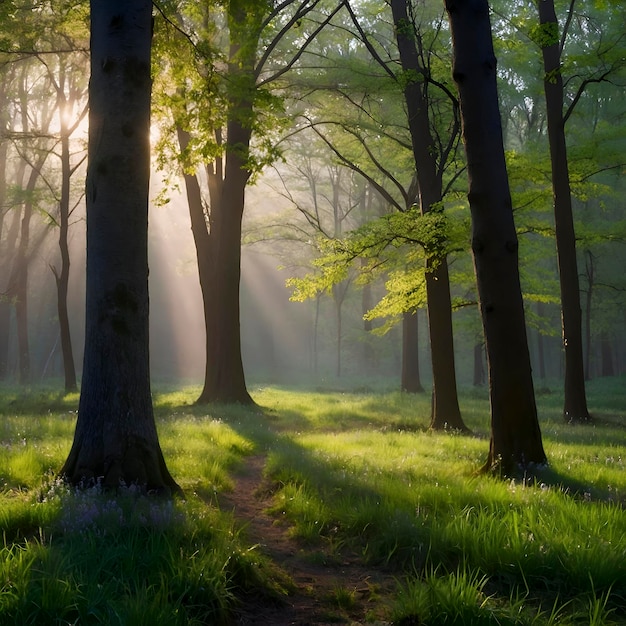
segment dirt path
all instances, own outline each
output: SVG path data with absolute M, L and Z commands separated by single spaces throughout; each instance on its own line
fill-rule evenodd
M 248 541 L 259 546 L 259 550 L 273 561 L 292 581 L 294 588 L 283 604 L 278 605 L 254 602 L 246 603 L 238 615 L 236 624 L 242 626 L 252 624 L 262 626 L 321 626 L 343 624 L 354 626 L 361 624 L 384 626 L 390 623 L 383 620 L 383 616 L 387 613 L 384 600 L 395 589 L 395 581 L 391 575 L 363 565 L 355 555 L 325 555 L 319 547 L 308 549 L 288 535 L 288 527 L 266 513 L 265 509 L 270 505 L 269 490 L 264 488 L 263 479 L 264 456 L 254 456 L 246 458 L 246 464 L 236 476 L 236 485 L 232 492 L 220 496 L 220 508 L 233 511 L 239 525 L 244 528 Z

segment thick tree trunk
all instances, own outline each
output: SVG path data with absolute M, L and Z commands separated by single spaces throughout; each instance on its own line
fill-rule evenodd
M 426 250 L 426 283 L 428 316 L 431 350 L 433 381 L 433 401 L 430 427 L 434 429 L 468 430 L 462 419 L 458 402 L 452 324 L 452 311 L 446 254 L 440 250 Z M 392 0 L 391 6 L 402 67 L 405 73 L 406 84 L 404 91 L 419 188 L 420 209 L 423 215 L 436 208 L 442 200 L 442 179 L 436 163 L 437 148 L 431 133 L 428 104 L 424 95 L 425 75 L 419 59 L 414 30 L 408 16 L 406 0 Z
M 546 460 L 537 416 L 518 267 L 518 246 L 505 161 L 496 83 L 496 61 L 493 49 L 487 0 L 446 0 L 445 5 L 449 18 L 453 43 L 453 75 L 459 91 L 469 182 L 469 199 L 472 221 L 472 246 L 481 313 L 487 350 L 491 408 L 491 438 L 489 454 L 485 469 L 507 473 L 516 472 L 533 464 L 543 464 Z
M 151 87 L 150 66 L 152 6 L 150 0 L 91 0 L 91 56 L 89 158 L 86 188 L 87 216 L 87 274 L 85 351 L 78 419 L 72 447 L 61 474 L 74 484 L 101 480 L 104 486 L 116 488 L 122 484 L 138 484 L 152 491 L 165 492 L 180 491 L 165 465 L 158 439 L 152 405 L 149 373 L 147 223 L 150 159 L 149 139 Z
M 418 343 L 418 315 L 417 311 L 411 312 L 406 311 L 403 315 L 402 338 L 402 359 L 401 382 L 401 391 L 408 393 L 423 393 L 424 389 L 421 383 L 420 377 Z
M 482 386 L 485 381 L 485 374 L 483 364 L 484 345 L 482 341 L 479 341 L 474 344 L 473 355 L 473 387 Z
M 193 238 L 196 251 L 199 279 L 201 290 L 205 327 L 205 369 L 203 389 L 198 400 L 199 404 L 212 401 L 208 385 L 212 377 L 212 373 L 218 365 L 215 361 L 216 350 L 215 317 L 221 299 L 215 297 L 216 292 L 215 275 L 217 271 L 215 255 L 215 226 L 211 227 L 207 220 L 200 185 L 196 176 L 185 172 L 184 179 Z M 217 207 L 221 194 L 222 177 L 211 186 L 211 215 L 216 216 L 219 211 Z M 190 140 L 189 133 L 178 127 L 178 137 L 181 154 L 186 150 Z
M 563 415 L 566 422 L 585 422 L 590 420 L 586 399 L 582 337 L 582 320 L 574 227 L 563 116 L 563 82 L 561 72 L 561 60 L 557 21 L 553 0 L 540 0 L 538 4 L 540 21 L 545 40 L 542 46 L 544 65 L 544 88 L 546 100 L 548 133 L 551 159 L 557 253 L 561 294 L 562 324 L 562 335 L 565 358 L 564 407 Z
M 236 122 L 231 122 L 228 129 L 227 154 L 222 191 L 217 205 L 210 208 L 216 232 L 210 234 L 215 246 L 214 284 L 216 297 L 211 298 L 207 326 L 207 336 L 211 338 L 212 352 L 207 354 L 207 374 L 203 391 L 197 402 L 218 402 L 254 404 L 246 388 L 241 349 L 240 314 L 241 247 L 241 231 L 246 187 L 249 175 L 240 153 L 241 147 L 249 145 L 249 131 Z
M 245 191 L 250 174 L 246 161 L 251 137 L 249 122 L 253 115 L 253 104 L 243 96 L 239 82 L 229 101 L 229 106 L 223 172 L 221 156 L 208 169 L 210 200 L 208 224 L 205 215 L 199 184 L 195 177 L 185 174 L 185 181 L 198 263 L 204 310 L 206 338 L 206 361 L 204 386 L 196 403 L 203 404 L 213 402 L 254 404 L 246 386 L 241 350 L 240 305 L 241 258 L 241 241 L 242 221 L 245 203 Z M 253 78 L 250 59 L 239 60 L 239 46 L 231 43 L 229 71 L 233 76 Z M 189 142 L 189 135 L 183 130 L 179 130 L 179 143 L 183 151 Z M 228 9 L 238 14 L 242 9 L 235 3 Z M 218 132 L 218 143 L 222 142 Z

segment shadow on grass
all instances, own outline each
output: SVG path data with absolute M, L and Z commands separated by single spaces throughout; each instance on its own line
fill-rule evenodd
M 52 413 L 72 412 L 78 409 L 79 392 L 68 393 L 55 389 L 0 386 L 0 415 L 46 415 Z
M 622 507 L 626 505 L 626 497 L 615 498 L 615 494 L 606 489 L 601 489 L 595 486 L 576 479 L 571 476 L 556 470 L 548 465 L 548 466 L 536 469 L 532 471 L 528 471 L 521 477 L 521 481 L 525 486 L 534 487 L 540 489 L 551 489 L 556 490 L 574 500 L 583 502 L 608 502 L 620 505 Z

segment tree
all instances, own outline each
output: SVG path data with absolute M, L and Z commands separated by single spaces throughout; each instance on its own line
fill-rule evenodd
M 582 337 L 582 317 L 576 251 L 576 239 L 574 225 L 563 112 L 564 96 L 561 68 L 561 52 L 563 43 L 559 38 L 559 30 L 553 0 L 542 0 L 538 3 L 539 17 L 542 36 L 540 40 L 544 63 L 544 86 L 546 102 L 548 133 L 551 159 L 556 241 L 561 295 L 562 337 L 565 359 L 564 402 L 563 415 L 567 422 L 585 422 L 590 420 L 586 399 Z
M 85 156 L 72 166 L 71 137 L 86 113 L 86 79 L 87 21 L 88 7 L 83 3 L 58 1 L 53 4 L 45 1 L 36 3 L 22 3 L 17 10 L 19 17 L 7 35 L 8 61 L 4 72 L 5 78 L 13 77 L 13 89 L 17 91 L 15 102 L 6 101 L 5 127 L 13 116 L 12 130 L 5 129 L 6 137 L 11 137 L 19 160 L 32 170 L 24 192 L 24 215 L 17 252 L 14 256 L 9 294 L 15 306 L 19 341 L 20 377 L 26 379 L 30 364 L 28 342 L 27 295 L 28 265 L 35 256 L 34 242 L 29 240 L 33 212 L 42 214 L 48 225 L 53 224 L 58 226 L 61 263 L 49 262 L 56 279 L 58 317 L 66 391 L 76 390 L 76 376 L 70 336 L 70 325 L 67 302 L 70 264 L 68 239 L 70 208 L 70 179 L 83 161 Z M 6 363 L 5 337 L 9 331 L 4 302 L 0 318 L 2 364 Z M 24 174 L 20 163 L 13 172 L 15 185 L 21 186 Z M 51 164 L 50 156 L 59 156 L 61 175 Z M 82 98 L 83 110 L 76 115 L 74 110 Z M 58 119 L 58 138 L 53 120 L 56 115 Z M 7 237 L 7 243 L 11 245 L 11 237 Z M 50 209 L 53 202 L 59 206 Z
M 224 5 L 224 13 L 213 12 L 213 7 L 178 1 L 175 16 L 166 19 L 191 47 L 191 65 L 179 56 L 169 64 L 176 87 L 170 99 L 185 174 L 184 179 L 192 217 L 204 306 L 206 334 L 206 364 L 204 384 L 198 402 L 252 402 L 246 386 L 241 354 L 239 295 L 241 252 L 241 234 L 246 188 L 252 178 L 276 157 L 276 130 L 281 125 L 277 113 L 283 112 L 279 99 L 272 95 L 273 85 L 292 68 L 315 36 L 341 7 L 341 2 L 318 22 L 306 18 L 321 5 L 320 0 L 290 0 L 276 4 L 254 0 L 235 0 Z M 208 187 L 208 201 L 203 197 L 197 175 L 206 176 Z M 174 38 L 180 49 L 181 37 Z
M 419 193 L 419 204 L 422 215 L 439 208 L 443 198 L 443 166 L 455 143 L 457 133 L 454 129 L 442 155 L 432 135 L 428 98 L 429 73 L 420 61 L 418 49 L 422 47 L 420 33 L 409 19 L 406 0 L 392 0 L 391 5 L 403 75 L 403 79 L 408 121 L 414 155 Z M 426 250 L 426 285 L 433 379 L 431 428 L 467 430 L 461 416 L 457 393 L 452 324 L 452 310 L 447 259 L 439 247 L 433 250 Z M 437 156 L 442 160 L 440 165 L 437 161 Z
M 87 275 L 85 352 L 78 419 L 72 448 L 60 474 L 74 484 L 99 480 L 107 487 L 136 483 L 150 490 L 179 491 L 165 464 L 158 440 L 151 399 L 148 346 L 148 313 L 147 212 L 150 169 L 150 119 L 151 87 L 150 64 L 152 31 L 151 0 L 91 0 L 91 63 L 88 163 L 86 186 L 87 218 Z
M 446 0 L 445 5 L 449 19 L 453 44 L 453 74 L 459 93 L 465 149 L 467 157 L 469 189 L 468 196 L 472 220 L 472 248 L 487 355 L 491 409 L 491 442 L 485 469 L 507 473 L 546 461 L 537 415 L 518 266 L 518 244 L 513 216 L 504 151 L 496 82 L 496 60 L 493 48 L 488 2 L 484 0 Z
M 21 384 L 31 383 L 31 366 L 28 321 L 28 298 L 29 264 L 43 240 L 42 236 L 35 241 L 31 241 L 31 222 L 36 209 L 36 187 L 42 173 L 42 168 L 49 155 L 47 135 L 53 114 L 52 109 L 46 105 L 46 100 L 37 112 L 29 111 L 28 103 L 29 95 L 36 90 L 45 94 L 49 88 L 48 80 L 41 82 L 37 76 L 30 77 L 28 65 L 22 67 L 18 81 L 18 110 L 20 129 L 16 136 L 16 148 L 21 160 L 17 169 L 16 183 L 21 189 L 18 203 L 24 206 L 19 231 L 19 241 L 17 245 L 7 288 L 6 295 L 14 303 L 18 346 L 19 380 Z
M 393 44 L 393 28 L 372 31 L 375 22 L 357 14 L 347 5 L 355 31 L 354 37 L 362 42 L 363 46 L 345 46 L 342 28 L 340 41 L 331 48 L 326 45 L 323 72 L 316 67 L 310 83 L 312 92 L 314 87 L 325 90 L 325 99 L 313 97 L 317 107 L 307 116 L 313 129 L 328 145 L 334 157 L 369 181 L 389 205 L 401 212 L 407 211 L 415 204 L 419 204 L 423 214 L 440 207 L 444 191 L 442 179 L 458 144 L 458 116 L 454 114 L 455 99 L 434 76 L 431 59 L 436 57 L 433 41 L 423 46 L 418 26 L 413 19 L 409 20 L 406 3 L 392 2 L 398 46 Z M 427 272 L 420 275 L 427 284 L 434 386 L 432 428 L 464 429 L 457 398 L 452 333 L 451 305 L 446 254 L 440 247 L 426 251 Z M 416 347 L 416 309 L 403 308 L 403 389 L 417 390 L 422 386 L 405 379 L 404 375 L 417 374 L 417 359 L 404 348 Z M 397 48 L 400 48 L 401 68 L 396 67 Z M 376 25 L 381 23 L 380 8 L 376 7 Z M 382 46 L 386 35 L 390 36 L 387 46 Z M 415 39 L 419 40 L 420 56 L 416 49 Z M 401 180 L 411 183 L 406 190 Z M 441 115 L 432 114 L 431 106 Z
M 47 69 L 48 77 L 56 95 L 56 107 L 58 112 L 61 173 L 58 216 L 60 267 L 51 264 L 57 288 L 57 306 L 65 388 L 67 393 L 77 390 L 77 384 L 68 308 L 68 299 L 70 268 L 69 233 L 70 221 L 73 209 L 70 203 L 71 179 L 85 159 L 83 155 L 74 163 L 70 140 L 87 113 L 88 106 L 85 97 L 87 88 L 84 73 L 86 57 L 78 48 L 86 37 L 85 16 L 78 6 L 70 9 L 51 11 L 46 16 L 52 21 L 42 30 L 47 31 L 42 50 L 38 50 L 38 58 Z M 66 51 L 60 41 L 71 49 Z M 53 53 L 58 47 L 62 52 Z M 79 33 L 74 37 L 70 35 L 74 32 Z M 44 22 L 40 14 L 39 23 Z M 52 57 L 49 62 L 46 57 Z

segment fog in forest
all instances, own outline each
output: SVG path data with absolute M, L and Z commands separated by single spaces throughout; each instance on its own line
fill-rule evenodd
M 244 240 L 251 231 L 256 242 L 242 247 L 242 274 L 240 290 L 242 353 L 248 384 L 279 384 L 304 383 L 328 387 L 384 385 L 399 388 L 402 357 L 402 323 L 396 325 L 383 335 L 364 329 L 363 286 L 353 280 L 344 282 L 345 291 L 338 316 L 335 298 L 328 292 L 306 302 L 290 302 L 291 291 L 285 284 L 288 278 L 311 272 L 314 234 L 302 237 L 306 224 L 301 228 L 300 237 L 290 241 L 279 228 L 300 221 L 293 200 L 294 188 L 287 194 L 278 187 L 276 175 L 271 168 L 247 191 L 244 221 Z M 205 360 L 205 338 L 202 303 L 195 251 L 186 198 L 176 186 L 166 191 L 164 204 L 160 171 L 153 173 L 149 214 L 149 248 L 151 320 L 151 370 L 154 383 L 203 384 Z M 30 242 L 33 251 L 29 264 L 28 293 L 28 318 L 32 383 L 46 381 L 60 386 L 63 376 L 54 274 L 50 269 L 59 265 L 58 230 L 43 211 L 32 217 Z M 564 376 L 558 304 L 540 304 L 527 303 L 530 351 L 538 387 Z M 453 315 L 456 369 L 459 385 L 486 384 L 486 365 L 477 305 L 469 303 L 456 308 Z M 72 215 L 70 228 L 71 266 L 69 290 L 69 311 L 75 362 L 80 380 L 84 326 L 85 224 L 83 199 Z M 423 384 L 429 385 L 431 376 L 426 311 L 418 310 L 419 371 Z M 8 381 L 19 380 L 15 311 L 11 306 Z M 611 343 L 608 359 L 615 375 L 623 372 L 626 344 L 623 335 Z M 593 342 L 590 363 L 591 375 L 601 375 L 607 359 L 605 342 Z M 385 276 L 371 284 L 371 307 L 386 294 Z M 453 297 L 467 301 L 467 286 L 453 286 Z M 452 272 L 471 269 L 467 259 L 452 262 Z M 75 176 L 74 197 L 81 197 L 85 179 Z M 17 210 L 5 218 L 6 232 L 21 215 Z M 337 336 L 338 319 L 341 323 L 341 342 Z M 533 270 L 522 263 L 522 274 Z M 373 321 L 372 327 L 380 327 L 384 320 Z M 316 182 L 320 188 L 329 181 L 321 179 Z
M 270 253 L 274 243 L 266 242 L 242 247 L 241 329 L 244 366 L 248 380 L 253 383 L 282 383 L 332 380 L 337 376 L 336 315 L 330 296 L 320 297 L 316 340 L 315 333 L 316 302 L 290 302 L 290 291 L 284 283 L 292 272 L 291 268 L 281 268 L 283 261 Z M 151 370 L 154 383 L 202 384 L 205 364 L 205 337 L 202 304 L 195 251 L 186 200 L 176 189 L 168 193 L 169 201 L 163 205 L 155 201 L 158 192 L 154 188 L 149 209 L 149 233 Z M 29 333 L 31 356 L 31 379 L 33 383 L 61 381 L 63 376 L 58 324 L 55 282 L 51 267 L 59 264 L 58 231 L 39 216 L 32 221 L 32 240 L 43 239 L 29 265 Z M 85 233 L 84 205 L 74 211 L 70 228 L 71 269 L 68 301 L 75 363 L 80 377 L 84 337 Z M 344 306 L 341 373 L 347 376 L 365 374 L 358 359 L 362 348 L 362 323 L 359 296 Z M 262 183 L 248 190 L 246 221 L 282 212 L 279 197 L 267 186 Z M 368 373 L 395 377 L 399 376 L 400 346 L 398 333 L 373 339 L 379 346 L 380 371 Z M 14 315 L 12 311 L 8 368 L 8 380 L 18 379 L 17 346 Z M 159 185 L 158 172 L 153 177 L 154 187 Z
M 364 331 L 362 287 L 351 283 L 341 309 L 341 351 L 338 355 L 337 310 L 330 293 L 305 302 L 290 302 L 291 291 L 284 283 L 291 276 L 310 271 L 311 250 L 303 243 L 267 239 L 243 247 L 241 287 L 240 291 L 242 352 L 248 384 L 275 384 L 304 383 L 329 387 L 377 385 L 400 386 L 402 328 L 400 323 L 383 336 Z M 157 202 L 161 176 L 155 172 L 149 211 L 149 247 L 151 322 L 151 373 L 155 384 L 203 384 L 205 363 L 205 337 L 202 305 L 195 251 L 186 199 L 177 189 L 168 190 L 168 203 Z M 54 278 L 51 268 L 59 263 L 58 231 L 41 216 L 33 217 L 31 241 L 42 241 L 29 263 L 29 323 L 32 382 L 60 383 L 63 376 Z M 79 376 L 82 363 L 84 321 L 85 235 L 84 205 L 75 210 L 70 229 L 71 263 L 69 306 L 75 362 Z M 485 383 L 486 367 L 484 352 L 476 358 L 476 350 L 481 351 L 480 324 L 476 306 L 465 306 L 454 312 L 456 367 L 459 384 Z M 277 191 L 270 175 L 263 177 L 247 193 L 244 233 L 259 224 L 278 223 L 296 219 L 294 208 Z M 530 330 L 529 342 L 536 378 L 539 378 L 538 356 L 542 353 L 542 378 L 556 380 L 564 374 L 560 344 L 558 306 L 545 306 L 551 325 L 542 324 L 542 333 Z M 424 384 L 430 383 L 430 363 L 426 313 L 423 309 L 418 312 L 420 375 Z M 18 379 L 17 346 L 14 311 L 11 319 L 8 379 Z M 614 344 L 615 372 L 622 372 L 623 338 Z M 371 286 L 374 305 L 386 292 L 383 280 Z

